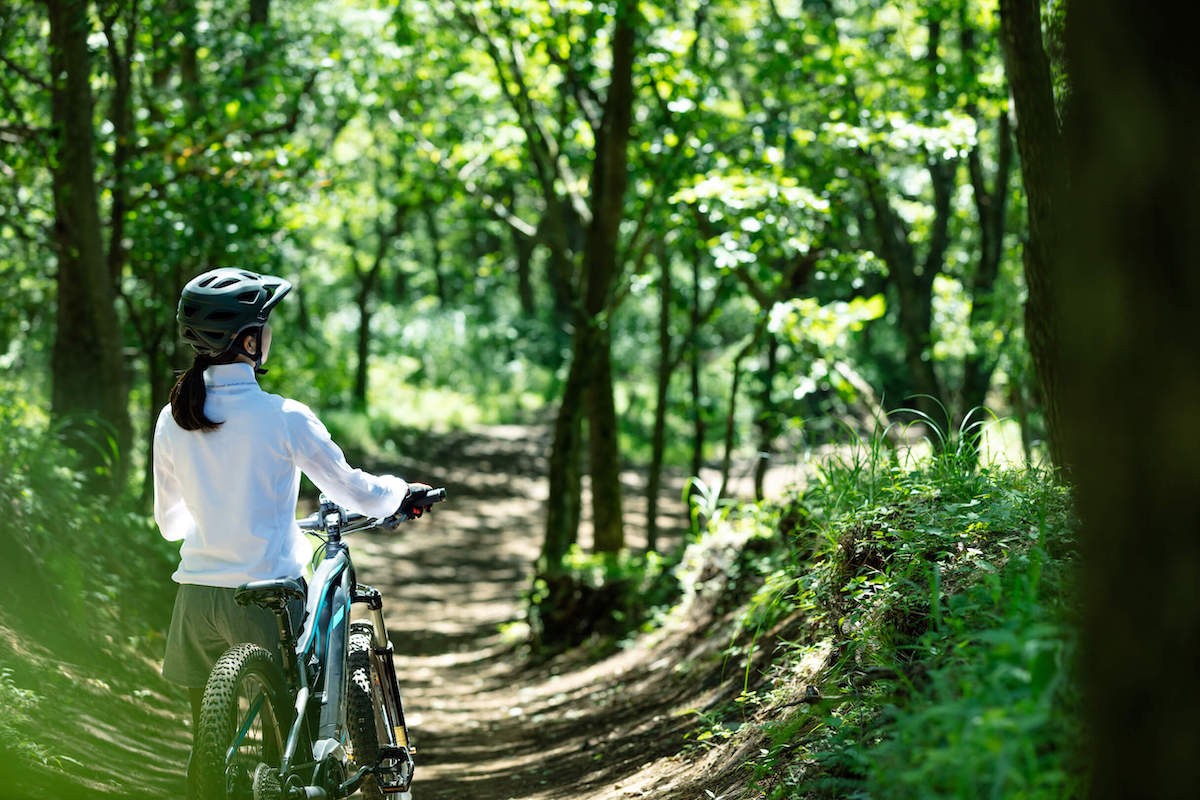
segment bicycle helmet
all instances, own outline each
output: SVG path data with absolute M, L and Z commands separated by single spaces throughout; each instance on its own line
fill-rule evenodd
M 265 325 L 272 309 L 292 288 L 291 283 L 281 278 L 260 274 L 237 268 L 225 267 L 208 271 L 189 281 L 183 289 L 177 312 L 180 335 L 200 355 L 219 356 L 234 348 L 239 334 L 248 329 Z

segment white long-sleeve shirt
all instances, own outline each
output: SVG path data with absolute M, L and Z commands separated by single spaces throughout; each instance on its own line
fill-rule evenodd
M 169 405 L 159 414 L 154 437 L 155 519 L 167 541 L 182 541 L 180 566 L 172 578 L 179 583 L 235 588 L 248 581 L 301 576 L 313 551 L 295 522 L 295 510 L 302 470 L 332 501 L 369 516 L 385 516 L 397 510 L 407 491 L 407 482 L 391 475 L 377 476 L 350 467 L 325 427 L 305 404 L 262 391 L 248 363 L 208 366 L 204 375 L 206 386 L 205 416 L 221 425 L 213 431 L 185 431 L 174 421 Z

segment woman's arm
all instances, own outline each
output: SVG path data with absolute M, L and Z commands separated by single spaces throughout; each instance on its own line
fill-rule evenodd
M 408 488 L 407 482 L 393 475 L 376 475 L 351 467 L 347 462 L 342 450 L 332 439 L 327 429 L 308 407 L 293 401 L 286 401 L 284 408 L 296 465 L 333 501 L 351 510 L 375 517 L 385 517 L 395 512 L 405 498 Z
M 170 453 L 167 429 L 173 423 L 167 407 L 160 415 L 155 431 L 153 444 L 154 504 L 154 517 L 164 538 L 170 541 L 180 541 L 194 528 L 195 522 L 183 501 L 181 490 Z

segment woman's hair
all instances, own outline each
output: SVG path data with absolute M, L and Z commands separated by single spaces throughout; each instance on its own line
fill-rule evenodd
M 204 379 L 204 370 L 210 365 L 230 363 L 236 361 L 240 351 L 238 344 L 247 335 L 261 336 L 261 328 L 250 328 L 239 333 L 235 338 L 234 346 L 216 357 L 197 352 L 192 366 L 180 375 L 169 394 L 172 417 L 181 428 L 188 431 L 213 431 L 222 423 L 208 419 L 204 411 L 207 391 Z

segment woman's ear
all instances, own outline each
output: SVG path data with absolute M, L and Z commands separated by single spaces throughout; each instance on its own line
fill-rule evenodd
M 255 356 L 257 353 L 257 337 L 252 334 L 247 334 L 243 339 L 243 350 L 251 356 Z

